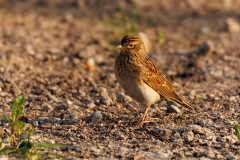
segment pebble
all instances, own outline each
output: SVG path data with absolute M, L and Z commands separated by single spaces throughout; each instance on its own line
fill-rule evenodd
M 216 155 L 216 159 L 224 159 L 224 156 L 220 155 Z
M 227 140 L 232 144 L 240 140 L 238 138 L 235 134 L 232 134 L 228 136 L 223 137 L 227 139 L 225 140 Z
M 97 50 L 97 46 L 93 45 L 90 45 L 86 47 L 86 49 L 80 52 L 79 55 L 81 58 L 89 58 L 96 54 Z
M 98 122 L 102 120 L 102 114 L 98 111 L 93 112 L 90 116 L 89 119 L 90 122 Z
M 207 34 L 211 33 L 211 29 L 209 27 L 205 26 L 200 29 L 203 34 Z
M 232 96 L 228 99 L 231 101 L 235 101 L 236 99 L 236 97 L 234 96 Z
M 112 99 L 109 97 L 107 97 L 102 100 L 103 104 L 108 106 L 112 104 Z
M 88 58 L 86 62 L 86 65 L 89 70 L 92 71 L 96 70 L 95 60 L 92 58 Z
M 109 95 L 107 89 L 103 87 L 100 87 L 100 95 L 104 98 L 108 97 Z
M 233 33 L 240 32 L 240 25 L 235 19 L 229 18 L 226 20 L 227 31 L 230 33 Z
M 126 95 L 124 92 L 121 92 L 117 94 L 117 101 L 122 102 L 123 101 L 128 102 L 132 102 L 132 98 Z
M 121 155 L 124 155 L 129 152 L 129 149 L 125 147 L 120 147 L 118 150 L 119 153 L 121 153 Z
M 94 108 L 96 106 L 94 102 L 93 101 L 87 104 L 87 109 L 91 109 L 90 110 Z
M 187 134 L 187 141 L 190 142 L 194 139 L 194 133 L 192 131 L 188 131 Z
M 144 156 L 145 154 L 144 158 L 149 159 L 168 159 L 170 155 L 168 154 L 170 153 L 165 153 L 161 151 L 157 151 L 157 152 L 152 153 L 154 152 L 145 152 L 145 153 Z
M 213 125 L 213 121 L 210 119 L 202 119 L 204 120 L 200 120 L 197 122 L 199 126 L 200 125 L 202 127 L 208 126 L 212 126 Z
M 209 149 L 207 152 L 206 156 L 210 158 L 215 158 L 215 155 L 212 149 Z
M 214 135 L 214 134 L 210 129 L 201 127 L 202 126 L 196 125 L 190 125 L 191 130 L 192 128 L 193 133 L 197 134 L 211 136 L 209 135 Z
M 235 154 L 230 153 L 229 154 L 227 157 L 228 160 L 233 160 L 238 158 L 234 155 Z
M 35 121 L 32 123 L 34 127 L 38 127 L 39 125 L 38 121 Z
M 181 112 L 179 108 L 178 107 L 174 105 L 170 105 L 167 109 L 167 113 L 180 113 Z
M 94 153 L 92 154 L 99 155 L 101 150 L 96 148 L 97 147 L 91 147 L 88 149 L 92 152 Z
M 52 111 L 53 111 L 53 107 L 51 105 L 47 104 L 43 106 L 43 111 L 48 112 L 48 113 Z
M 198 55 L 203 56 L 207 55 L 207 54 L 212 52 L 212 50 L 213 52 L 215 48 L 213 42 L 209 40 L 210 41 L 207 41 L 201 44 L 194 52 L 194 53 Z

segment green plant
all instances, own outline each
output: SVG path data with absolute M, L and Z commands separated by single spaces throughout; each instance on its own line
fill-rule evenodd
M 234 130 L 235 129 L 236 134 L 239 140 L 240 138 L 240 133 L 238 127 L 238 123 L 234 122 L 233 125 Z
M 182 121 L 187 119 L 188 117 L 188 112 L 187 111 L 185 112 L 180 112 L 180 114 L 178 116 L 178 121 Z
M 162 45 L 165 41 L 166 37 L 167 36 L 163 33 L 165 32 L 160 31 L 158 34 L 158 39 L 157 37 L 158 44 Z
M 9 136 L 10 142 L 10 146 L 4 146 L 3 142 L 0 142 L 0 155 L 6 155 L 18 157 L 24 157 L 31 160 L 34 159 L 39 159 L 40 152 L 38 152 L 42 149 L 49 149 L 57 147 L 65 146 L 69 146 L 65 144 L 58 144 L 38 143 L 33 143 L 29 140 L 33 132 L 33 129 L 31 125 L 26 125 L 26 123 L 19 120 L 23 113 L 23 105 L 26 99 L 22 96 L 18 96 L 14 101 L 12 107 L 11 117 L 5 116 L 3 116 L 3 120 L 4 119 L 10 124 L 11 128 L 11 135 Z M 48 156 L 52 155 L 60 158 L 64 158 L 66 157 L 57 154 L 53 154 L 49 153 Z M 20 139 L 23 137 L 27 137 L 27 139 Z
M 25 99 L 23 96 L 19 96 L 19 97 L 15 99 L 13 103 L 12 110 L 11 118 L 7 116 L 3 116 L 3 117 L 11 126 L 11 139 L 10 143 L 12 146 L 16 146 L 16 144 L 19 144 L 21 135 L 22 135 L 22 131 L 25 125 L 25 123 L 21 121 L 18 120 L 18 118 L 22 115 L 23 111 L 23 106 Z M 17 139 L 15 138 L 16 136 L 17 138 Z M 17 129 L 17 133 L 16 131 Z

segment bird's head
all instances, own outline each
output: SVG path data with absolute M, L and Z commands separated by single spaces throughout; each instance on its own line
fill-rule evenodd
M 121 51 L 120 53 L 128 54 L 126 53 L 133 54 L 146 54 L 146 52 L 145 47 L 143 42 L 140 38 L 140 37 L 134 34 L 129 34 L 131 35 L 126 35 L 126 36 L 122 38 L 121 43 L 122 44 L 116 47 L 116 48 L 121 50 Z

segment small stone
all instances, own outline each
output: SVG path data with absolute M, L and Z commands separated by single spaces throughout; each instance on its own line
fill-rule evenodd
M 152 153 L 154 152 L 145 152 L 145 154 L 144 158 L 149 159 L 169 159 L 170 157 L 171 156 L 167 153 L 165 153 L 161 151 L 155 151 L 157 152 Z
M 62 61 L 63 61 L 64 65 L 65 64 L 69 63 L 69 57 L 64 57 Z
M 224 159 L 224 156 L 220 155 L 216 155 L 216 159 Z
M 123 101 L 128 102 L 132 102 L 132 98 L 128 96 L 123 92 L 119 92 L 121 93 L 117 94 L 117 101 L 122 102 Z
M 232 134 L 228 136 L 223 137 L 227 139 L 225 140 L 227 140 L 231 143 L 234 143 L 240 140 L 238 138 L 235 134 Z
M 180 113 L 181 112 L 180 109 L 176 106 L 174 105 L 172 105 L 167 108 L 167 113 Z
M 75 146 L 75 150 L 78 152 L 82 151 L 82 147 L 80 146 Z
M 235 19 L 229 18 L 226 20 L 227 31 L 231 33 L 233 33 L 240 32 L 240 25 Z
M 50 139 L 46 141 L 48 142 L 47 143 L 55 144 L 54 143 L 56 142 L 52 139 Z
M 192 131 L 188 131 L 187 134 L 187 141 L 190 142 L 194 139 L 194 133 Z
M 35 56 L 36 59 L 40 60 L 44 60 L 44 55 L 40 53 L 36 53 Z
M 91 102 L 87 104 L 87 109 L 91 109 L 90 110 L 94 108 L 96 106 L 94 102 Z
M 75 150 L 75 146 L 67 146 L 66 149 L 69 150 Z
M 92 147 L 88 149 L 92 152 L 94 153 L 92 154 L 99 155 L 101 150 L 96 148 L 97 147 Z
M 104 98 L 102 101 L 104 102 L 102 103 L 108 106 L 112 104 L 112 99 L 110 97 L 106 97 L 108 98 Z
M 39 125 L 38 121 L 35 121 L 32 123 L 34 127 L 38 127 Z
M 214 154 L 213 150 L 209 149 L 207 152 L 206 157 L 213 158 L 215 158 L 215 154 Z
M 212 126 L 213 125 L 213 121 L 210 119 L 205 119 L 198 121 L 198 125 L 200 125 L 202 127 L 208 126 Z
M 69 100 L 67 100 L 67 104 L 69 105 L 73 105 L 73 102 Z
M 97 46 L 93 45 L 90 45 L 86 47 L 85 50 L 81 51 L 79 54 L 80 57 L 83 58 L 89 58 L 96 54 L 97 52 Z
M 98 111 L 93 112 L 90 116 L 89 119 L 90 122 L 100 122 L 102 119 L 102 114 Z
M 212 31 L 211 30 L 209 27 L 205 26 L 201 28 L 201 32 L 204 34 L 208 34 Z
M 92 58 L 88 58 L 86 62 L 86 65 L 89 70 L 92 71 L 96 70 L 95 60 Z
M 28 54 L 33 55 L 36 53 L 35 50 L 34 50 L 32 45 L 26 45 L 25 48 Z
M 109 95 L 107 89 L 103 87 L 100 87 L 100 95 L 104 98 L 108 97 Z
M 124 147 L 120 147 L 118 150 L 118 152 L 122 155 L 124 155 L 129 152 L 128 148 Z
M 9 129 L 5 129 L 5 131 L 9 136 L 11 133 L 11 131 Z
M 193 133 L 197 134 L 211 136 L 215 134 L 210 130 L 211 129 L 200 127 L 202 126 L 196 125 L 190 125 L 191 130 L 192 128 Z
M 193 53 L 197 54 L 199 56 L 204 56 L 208 54 L 209 53 L 213 52 L 215 48 L 213 42 L 209 40 L 205 42 L 200 45 Z
M 232 96 L 228 99 L 231 101 L 235 101 L 236 99 L 236 97 L 234 96 Z
M 229 155 L 227 157 L 228 160 L 232 160 L 237 159 L 237 157 L 231 153 L 229 153 Z
M 189 97 L 190 96 L 193 100 L 194 96 L 195 98 L 196 92 L 195 90 L 191 90 L 190 93 Z
M 105 62 L 105 57 L 101 55 L 95 55 L 93 58 L 97 64 L 99 64 L 103 62 Z
M 140 159 L 144 158 L 144 154 L 139 154 L 135 155 L 133 159 L 136 160 L 142 160 Z
M 47 104 L 43 106 L 43 111 L 48 112 L 48 113 L 52 111 L 53 111 L 53 107 L 51 105 Z
M 56 48 L 50 48 L 48 51 L 51 53 L 56 54 L 60 54 L 61 50 L 62 49 Z

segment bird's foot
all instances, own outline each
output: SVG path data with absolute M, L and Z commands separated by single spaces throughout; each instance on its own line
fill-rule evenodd
M 139 125 L 139 127 L 143 127 L 141 126 L 145 123 L 153 122 L 157 122 L 155 121 L 159 119 L 157 118 L 153 118 L 148 116 L 148 114 L 144 114 L 144 115 Z

